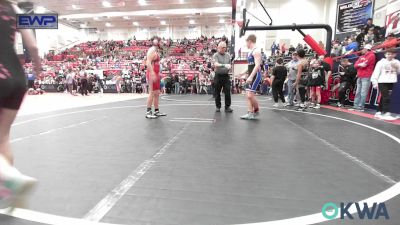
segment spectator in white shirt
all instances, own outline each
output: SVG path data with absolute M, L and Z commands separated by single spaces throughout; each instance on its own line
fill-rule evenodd
M 392 90 L 395 83 L 397 83 L 397 76 L 400 72 L 400 60 L 395 59 L 396 55 L 396 49 L 388 49 L 385 55 L 386 58 L 381 59 L 377 64 L 372 75 L 371 80 L 372 84 L 375 89 L 378 88 L 381 93 L 381 99 L 378 112 L 375 115 L 375 117 L 385 120 L 396 120 L 396 118 L 392 116 L 389 110 L 391 97 L 390 94 Z

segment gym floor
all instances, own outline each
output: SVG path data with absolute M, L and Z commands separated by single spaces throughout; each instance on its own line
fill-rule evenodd
M 81 224 L 186 225 L 201 225 L 257 223 L 281 220 L 321 213 L 322 206 L 328 202 L 359 202 L 374 196 L 374 200 L 385 201 L 390 218 L 377 220 L 339 219 L 325 222 L 321 219 L 312 220 L 324 224 L 371 224 L 398 225 L 400 220 L 400 197 L 387 195 L 388 189 L 395 192 L 399 190 L 397 183 L 400 179 L 400 126 L 328 109 L 312 110 L 300 112 L 290 108 L 273 109 L 271 99 L 260 96 L 261 114 L 256 121 L 243 121 L 238 118 L 246 112 L 245 96 L 233 95 L 233 114 L 216 113 L 211 96 L 165 96 L 161 102 L 161 111 L 168 113 L 167 117 L 150 120 L 144 118 L 144 99 L 139 99 L 30 115 L 22 115 L 18 117 L 12 132 L 12 145 L 15 152 L 16 166 L 23 172 L 38 179 L 39 184 L 30 199 L 29 210 L 16 209 L 12 215 L 0 215 L 0 224 L 15 225 L 66 224 L 70 225 Z M 294 219 L 279 224 L 303 224 Z

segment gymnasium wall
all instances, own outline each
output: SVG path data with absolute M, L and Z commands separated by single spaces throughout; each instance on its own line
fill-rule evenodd
M 37 43 L 39 48 L 40 54 L 42 56 L 50 50 L 55 50 L 60 49 L 74 45 L 74 44 L 86 41 L 86 35 L 84 31 L 80 29 L 78 29 L 59 23 L 58 30 L 43 30 L 37 29 L 36 32 Z
M 137 40 L 143 40 L 148 39 L 155 35 L 162 37 L 176 39 L 183 39 L 184 37 L 192 39 L 199 37 L 202 35 L 220 37 L 224 35 L 230 37 L 231 28 L 227 24 L 223 24 L 216 26 L 192 26 L 176 27 L 172 26 L 154 27 L 155 28 L 148 27 L 144 28 L 140 27 L 134 27 L 129 29 L 113 28 L 103 29 L 93 33 L 93 30 L 87 29 L 78 29 L 59 23 L 59 30 L 36 30 L 37 43 L 40 50 L 40 55 L 42 56 L 50 50 L 55 50 L 64 49 L 80 43 L 88 41 L 107 40 L 127 40 L 135 35 Z M 22 40 L 17 38 L 17 42 L 15 47 L 20 54 L 22 54 Z
M 197 25 L 187 26 L 173 26 L 151 27 L 137 27 L 129 29 L 112 28 L 100 30 L 99 34 L 90 35 L 90 40 L 96 40 L 100 38 L 102 40 L 126 40 L 133 37 L 135 35 L 137 40 L 143 40 L 148 39 L 155 35 L 162 37 L 176 39 L 182 39 L 185 37 L 191 39 L 199 37 L 202 35 L 209 36 L 214 36 L 219 37 L 225 35 L 229 37 L 230 35 L 230 27 L 226 24 L 222 24 L 217 26 L 201 26 Z

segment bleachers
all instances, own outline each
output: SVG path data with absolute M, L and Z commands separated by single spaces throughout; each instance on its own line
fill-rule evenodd
M 144 67 L 144 59 L 147 51 L 152 45 L 152 41 L 148 40 L 140 41 L 132 40 L 126 41 L 91 41 L 78 44 L 57 54 L 53 55 L 52 53 L 47 56 L 47 60 L 43 62 L 48 69 L 57 73 L 59 70 L 88 68 L 91 70 L 102 70 L 106 71 L 113 70 L 129 70 L 134 74 L 138 74 Z M 186 39 L 170 42 L 170 40 L 166 40 L 162 50 L 163 54 L 163 67 L 162 76 L 178 74 L 183 74 L 187 76 L 190 81 L 194 76 L 203 74 L 199 67 L 207 69 L 207 59 L 211 55 L 211 50 L 215 50 L 220 39 L 208 39 L 200 38 L 190 40 Z M 180 66 L 181 61 L 187 62 L 184 67 Z M 195 61 L 195 67 L 190 68 L 191 63 Z M 29 67 L 28 63 L 26 66 Z

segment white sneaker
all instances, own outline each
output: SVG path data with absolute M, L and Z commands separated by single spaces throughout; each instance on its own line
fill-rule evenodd
M 316 109 L 320 109 L 320 104 L 317 104 L 312 108 Z
M 159 117 L 155 115 L 151 112 L 153 111 L 148 111 L 147 113 L 146 111 L 145 118 L 150 119 L 155 119 Z
M 247 120 L 254 120 L 255 118 L 255 117 L 254 113 L 248 112 L 248 113 L 240 117 L 240 119 Z
M 305 108 L 306 106 L 306 104 L 302 103 L 300 104 L 299 105 L 300 108 Z
M 382 113 L 378 111 L 378 112 L 375 113 L 374 117 L 376 118 L 380 118 L 382 114 Z
M 383 120 L 392 121 L 397 119 L 391 115 L 392 114 L 388 112 L 388 113 L 383 114 L 380 118 Z
M 278 108 L 280 106 L 278 105 L 280 104 L 276 103 L 272 105 L 274 106 L 272 107 Z
M 37 182 L 37 180 L 31 177 L 23 175 L 15 168 L 10 166 L 9 168 L 5 169 L 3 168 L 0 179 L 0 208 L 6 208 L 10 207 L 12 211 L 12 209 L 16 207 L 25 207 L 25 202 L 28 195 Z

